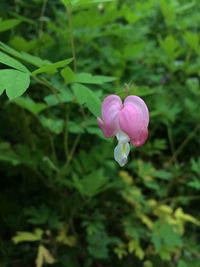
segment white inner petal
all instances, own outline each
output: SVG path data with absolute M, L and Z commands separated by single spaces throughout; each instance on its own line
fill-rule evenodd
M 128 155 L 130 151 L 130 146 L 128 142 L 124 143 L 120 143 L 120 141 L 116 147 L 115 146 L 114 153 L 114 157 L 117 162 L 118 162 L 121 167 L 122 167 L 126 164 L 128 159 Z
M 116 135 L 117 139 L 120 145 L 121 144 L 126 143 L 130 141 L 129 137 L 128 136 L 128 135 L 121 131 L 118 131 Z

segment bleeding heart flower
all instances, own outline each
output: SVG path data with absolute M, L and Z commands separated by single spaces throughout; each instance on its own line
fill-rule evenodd
M 105 137 L 110 138 L 108 137 L 116 136 L 118 141 L 118 145 L 114 148 L 114 159 L 118 162 L 120 166 L 124 166 L 127 162 L 128 155 L 130 151 L 129 141 L 136 147 L 140 146 L 144 144 L 148 137 L 149 112 L 147 107 L 144 101 L 140 97 L 136 96 L 127 96 L 123 104 L 119 96 L 115 95 L 108 95 L 104 100 L 102 106 L 102 118 L 97 118 L 99 125 L 103 132 Z

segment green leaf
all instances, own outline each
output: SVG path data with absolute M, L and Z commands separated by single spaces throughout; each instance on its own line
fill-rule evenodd
M 191 161 L 191 170 L 195 173 L 200 176 L 200 157 L 199 157 L 196 159 L 192 158 Z
M 88 73 L 78 73 L 80 74 L 76 74 L 74 79 L 73 81 L 78 83 L 91 84 L 101 84 L 114 81 L 117 79 L 113 77 L 103 76 L 96 75 L 94 76 Z
M 42 245 L 39 245 L 38 250 L 38 254 L 36 260 L 36 267 L 42 267 L 47 264 L 52 264 L 56 261 L 55 260 L 47 248 Z
M 75 176 L 73 178 L 73 182 L 74 186 L 80 193 L 81 194 L 85 196 L 92 197 L 94 196 L 103 190 L 108 181 L 106 176 L 104 175 L 102 170 L 96 170 L 94 171 L 88 175 L 83 177 L 82 179 Z
M 90 127 L 92 126 L 86 128 L 86 129 L 88 133 L 94 135 L 92 134 L 96 135 L 102 139 L 107 141 L 109 140 L 105 138 L 102 132 L 99 127 Z
M 10 38 L 9 44 L 13 47 L 19 51 L 29 52 L 27 51 L 35 49 L 37 45 L 37 41 L 36 39 L 30 40 L 29 41 L 22 37 L 23 36 L 15 35 L 11 40 Z
M 200 87 L 200 83 L 198 78 L 189 78 L 186 80 L 186 84 L 188 88 L 192 93 L 193 94 L 198 97 L 200 96 L 200 89 L 199 91 Z M 192 100 L 193 106 L 194 104 Z
M 173 1 L 167 0 L 160 0 L 160 4 L 161 10 L 163 14 L 164 19 L 167 26 L 170 26 L 174 25 L 175 20 L 176 16 L 176 14 L 175 5 Z
M 74 72 L 67 66 L 68 67 L 63 68 L 61 71 L 61 76 L 63 77 L 64 81 L 66 84 L 69 83 L 73 82 L 74 81 L 76 76 Z
M 44 60 L 36 56 L 31 55 L 25 52 L 19 52 L 16 50 L 12 48 L 1 42 L 0 43 L 0 49 L 9 54 L 12 55 L 12 56 L 20 59 L 37 67 L 40 67 L 49 64 L 51 64 L 51 62 L 47 60 Z
M 144 260 L 144 252 L 141 246 L 139 241 L 137 240 L 132 239 L 132 240 L 129 241 L 128 247 L 129 253 L 131 253 L 135 252 L 135 254 L 138 258 L 142 260 L 143 258 Z
M 52 63 L 48 60 L 41 59 L 40 57 L 34 56 L 29 54 L 25 52 L 21 52 L 18 56 L 18 58 L 22 59 L 22 60 L 26 61 L 26 62 L 38 67 L 41 67 L 48 64 L 50 64 Z
M 36 115 L 40 113 L 42 111 L 48 107 L 46 104 L 42 103 L 37 103 L 29 97 L 18 97 L 18 98 L 12 101 L 12 103 L 14 103 L 19 106 L 29 111 L 33 114 Z
M 170 172 L 160 169 L 162 170 L 156 170 L 155 173 L 155 177 L 165 180 L 170 180 L 172 178 L 172 174 Z
M 0 161 L 2 161 L 10 163 L 14 166 L 19 165 L 21 162 L 21 160 L 19 156 L 13 151 L 11 146 L 10 144 L 6 142 L 2 142 L 1 144 L 0 142 Z
M 12 238 L 12 241 L 16 244 L 20 243 L 21 242 L 33 242 L 41 240 L 43 233 L 44 232 L 40 229 L 35 229 L 34 233 L 30 232 L 23 231 L 21 232 L 17 232 L 17 235 Z
M 107 2 L 111 2 L 115 0 L 91 0 L 93 1 L 89 0 L 61 0 L 61 1 L 65 6 L 72 5 L 74 7 L 84 5 L 89 5 L 101 3 Z
M 174 36 L 170 35 L 169 35 L 164 39 L 160 39 L 159 42 L 161 47 L 164 51 L 170 60 L 174 60 L 179 56 L 181 52 L 180 45 L 177 40 L 176 40 Z
M 62 3 L 67 7 L 69 5 L 71 5 L 71 0 L 61 0 Z
M 193 180 L 189 182 L 188 181 L 188 186 L 189 186 L 195 189 L 200 191 L 200 183 L 199 179 L 195 178 L 193 178 Z
M 195 51 L 199 54 L 200 54 L 200 48 L 199 41 L 200 39 L 198 34 L 196 33 L 190 32 L 186 32 L 184 36 L 185 39 L 189 46 Z
M 20 96 L 26 91 L 29 86 L 30 82 L 30 78 L 29 73 L 22 72 L 17 70 L 7 69 L 3 70 L 0 70 L 0 95 L 2 94 L 5 89 L 6 91 L 6 93 L 9 99 L 13 99 Z
M 179 7 L 177 11 L 177 13 L 180 13 L 178 14 L 185 12 L 194 7 L 196 3 L 195 2 L 194 0 L 192 3 L 192 0 L 189 4 L 189 2 L 185 4 L 182 3 Z
M 36 75 L 42 73 L 53 73 L 59 68 L 63 67 L 68 64 L 72 62 L 73 58 L 70 58 L 65 60 L 59 61 L 55 63 L 48 64 L 39 68 L 32 72 L 32 75 Z
M 13 28 L 22 22 L 20 21 L 22 20 L 14 19 L 7 19 L 9 20 L 0 21 L 0 32 L 3 32 L 9 30 Z
M 44 98 L 45 102 L 50 106 L 54 106 L 55 105 L 60 104 L 60 102 L 65 103 L 71 102 L 73 100 L 73 96 L 71 91 L 68 88 L 67 90 L 63 90 L 57 95 L 53 94 L 49 95 Z
M 83 85 L 79 84 L 73 84 L 72 89 L 76 97 L 77 101 L 80 105 L 85 104 L 86 106 L 90 111 L 90 112 L 96 116 L 100 116 L 101 114 L 101 102 L 97 96 L 87 87 Z
M 76 5 L 86 5 L 90 4 L 88 5 L 95 4 L 103 3 L 108 2 L 112 2 L 116 0 L 92 0 L 94 1 L 88 0 L 73 0 L 75 6 Z
M 0 63 L 1 63 L 5 65 L 9 66 L 15 69 L 19 70 L 23 72 L 29 72 L 29 71 L 25 66 L 15 59 L 14 59 L 6 54 L 2 52 L 0 52 Z
M 53 210 L 49 207 L 43 204 L 40 205 L 36 207 L 32 206 L 30 208 L 30 206 L 25 210 L 25 214 L 28 218 L 28 222 L 34 225 L 48 225 L 48 227 L 55 229 L 59 228 L 61 227 L 61 223 L 59 219 L 59 217 L 56 210 Z
M 70 121 L 68 122 L 69 132 L 74 133 L 84 133 L 84 128 L 79 124 L 73 121 Z
M 86 237 L 88 246 L 87 247 L 89 253 L 93 258 L 100 259 L 108 259 L 109 250 L 109 246 L 120 242 L 120 239 L 116 237 L 112 237 L 109 233 L 109 236 L 106 230 L 105 226 L 102 222 L 102 220 L 99 214 L 97 213 L 95 218 L 91 219 L 92 220 L 88 222 L 86 221 L 85 220 L 84 225 L 86 228 L 87 235 Z
M 154 225 L 153 228 L 152 237 L 152 241 L 155 247 L 157 252 L 160 253 L 162 259 L 169 259 L 170 253 L 174 251 L 176 248 L 181 246 L 182 245 L 182 241 L 179 234 L 176 232 L 173 225 L 165 223 L 161 221 L 157 221 Z
M 60 134 L 63 130 L 64 126 L 64 121 L 61 119 L 56 119 L 48 118 L 44 116 L 40 116 L 40 121 L 42 125 L 50 131 L 56 134 Z
M 189 214 L 185 213 L 184 213 L 183 209 L 179 207 L 180 208 L 177 208 L 174 214 L 175 218 L 178 220 L 185 222 L 189 222 L 197 225 L 200 226 L 200 221 L 196 218 Z
M 178 263 L 178 267 L 188 267 L 188 264 L 184 261 L 180 260 Z
M 153 263 L 151 261 L 147 260 L 146 262 L 145 260 L 143 267 L 153 267 Z

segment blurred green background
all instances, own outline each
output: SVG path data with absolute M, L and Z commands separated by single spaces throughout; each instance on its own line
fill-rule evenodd
M 0 0 L 0 7 L 0 160 L 0 267 L 19 267 L 45 266 L 68 267 L 200 267 L 200 216 L 199 211 L 200 189 L 200 89 L 199 81 L 200 67 L 200 2 L 196 0 L 118 0 L 114 1 L 86 0 Z M 131 94 L 141 96 L 148 105 L 150 112 L 149 139 L 145 145 L 139 148 L 132 147 L 129 163 L 121 169 L 113 158 L 113 152 L 117 139 L 105 139 L 98 126 L 96 116 L 100 115 L 101 102 L 108 94 L 117 94 L 124 99 L 127 90 Z

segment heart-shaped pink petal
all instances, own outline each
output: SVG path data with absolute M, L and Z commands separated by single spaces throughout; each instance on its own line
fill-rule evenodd
M 130 96 L 125 99 L 125 100 L 123 109 L 120 111 L 119 118 L 119 123 L 120 129 L 128 135 L 130 139 L 132 144 L 136 146 L 140 146 L 144 144 L 148 137 L 148 132 L 149 114 L 148 109 L 146 105 L 142 99 L 136 96 Z
M 103 132 L 105 136 L 106 137 L 110 137 L 116 134 L 119 128 L 119 120 L 118 118 L 119 112 L 123 105 L 121 99 L 116 95 L 108 95 L 103 102 L 102 107 L 102 119 L 98 118 L 97 118 L 99 125 Z

